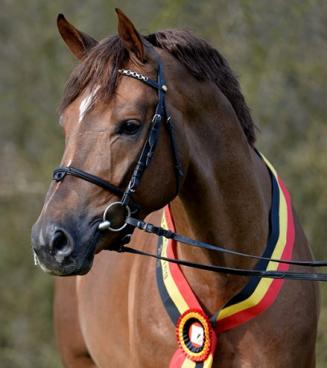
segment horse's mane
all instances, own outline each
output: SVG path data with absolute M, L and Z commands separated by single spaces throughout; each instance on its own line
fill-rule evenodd
M 209 80 L 214 82 L 231 103 L 241 124 L 249 143 L 252 144 L 255 142 L 255 126 L 251 117 L 249 109 L 241 92 L 239 83 L 224 57 L 218 51 L 212 47 L 205 41 L 197 37 L 189 31 L 183 30 L 165 30 L 143 37 L 154 46 L 166 50 L 188 69 L 189 72 L 199 81 Z M 92 88 L 98 87 L 94 96 L 94 103 L 98 100 L 110 99 L 113 95 L 116 89 L 119 77 L 118 69 L 123 67 L 127 64 L 129 56 L 120 39 L 118 36 L 111 36 L 102 41 L 88 53 L 82 62 L 73 71 L 67 83 L 60 109 L 62 111 L 79 96 L 88 85 Z

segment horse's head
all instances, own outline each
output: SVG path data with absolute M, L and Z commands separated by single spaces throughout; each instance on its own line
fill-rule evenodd
M 108 205 L 122 199 L 119 193 L 126 190 L 152 126 L 159 95 L 165 93 L 165 87 L 160 91 L 139 80 L 122 73 L 121 68 L 137 72 L 156 81 L 160 62 L 158 57 L 161 52 L 140 36 L 128 18 L 118 10 L 118 36 L 111 37 L 99 42 L 69 24 L 61 14 L 58 18 L 58 28 L 65 42 L 70 49 L 81 61 L 73 73 L 67 86 L 61 109 L 60 122 L 65 134 L 65 149 L 61 164 L 66 169 L 56 173 L 54 181 L 48 191 L 42 212 L 32 231 L 33 249 L 42 268 L 48 272 L 60 275 L 83 274 L 89 270 L 95 253 L 115 246 L 129 230 L 126 228 L 119 232 L 99 230 L 99 224 Z M 143 218 L 149 213 L 164 206 L 176 195 L 177 178 L 171 139 L 168 129 L 162 124 L 154 155 L 129 203 L 130 208 L 138 210 L 138 217 Z M 113 227 L 118 228 L 125 223 L 126 212 L 124 206 L 115 206 L 111 209 L 110 220 Z M 106 190 L 100 185 L 95 185 L 94 180 L 82 180 L 85 172 L 107 181 L 114 185 L 113 190 Z M 169 65 L 169 79 L 174 77 L 174 60 L 168 53 L 160 58 Z M 185 149 L 181 137 L 181 131 L 176 133 L 180 153 Z M 71 167 L 80 169 L 78 177 L 68 174 Z M 178 100 L 178 95 L 174 96 L 169 90 L 167 100 Z M 183 160 L 182 166 L 188 164 Z

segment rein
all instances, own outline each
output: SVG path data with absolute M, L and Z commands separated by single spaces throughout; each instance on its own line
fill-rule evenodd
M 287 271 L 273 271 L 246 269 L 228 267 L 196 263 L 183 260 L 164 257 L 151 253 L 146 252 L 133 248 L 122 245 L 117 252 L 137 254 L 150 257 L 193 268 L 228 274 L 251 277 L 251 276 L 255 276 L 263 278 L 280 279 L 315 281 L 327 281 L 327 274 L 323 273 L 311 273 Z M 171 239 L 183 244 L 226 254 L 239 256 L 258 260 L 262 260 L 290 265 L 295 265 L 307 267 L 323 267 L 327 266 L 327 261 L 307 261 L 275 259 L 261 256 L 257 256 L 231 250 L 218 246 L 192 239 L 161 227 L 157 227 L 150 223 L 127 216 L 126 223 L 143 231 L 167 238 L 167 239 Z
M 159 136 L 161 124 L 164 120 L 169 136 L 176 175 L 176 195 L 179 192 L 183 170 L 178 156 L 172 121 L 171 117 L 167 113 L 165 102 L 165 95 L 168 89 L 165 81 L 162 64 L 159 59 L 158 65 L 157 82 L 139 73 L 126 69 L 120 69 L 119 73 L 123 76 L 134 78 L 157 90 L 158 94 L 158 102 L 152 119 L 147 138 L 141 150 L 137 163 L 127 186 L 124 190 L 96 176 L 77 168 L 69 166 L 56 168 L 53 173 L 53 180 L 60 183 L 68 175 L 74 176 L 87 181 L 109 191 L 119 197 L 121 201 L 110 203 L 104 211 L 102 222 L 98 225 L 98 230 L 102 231 L 107 230 L 119 232 L 129 226 L 130 233 L 121 238 L 115 250 L 122 253 L 130 253 L 154 258 L 189 267 L 215 272 L 249 277 L 254 276 L 263 278 L 316 281 L 327 281 L 327 273 L 316 273 L 285 271 L 275 271 L 235 268 L 197 263 L 162 256 L 125 246 L 129 242 L 131 235 L 135 228 L 139 229 L 157 236 L 175 240 L 179 243 L 230 255 L 234 255 L 253 259 L 306 267 L 327 267 L 327 261 L 307 261 L 278 259 L 247 254 L 196 240 L 187 237 L 130 216 L 139 212 L 140 206 L 130 198 L 138 187 L 144 172 L 151 162 Z M 112 227 L 109 217 L 116 206 L 125 208 L 126 217 L 125 221 L 120 227 Z

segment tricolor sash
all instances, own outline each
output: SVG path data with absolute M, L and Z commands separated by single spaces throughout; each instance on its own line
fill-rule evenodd
M 267 309 L 276 299 L 283 283 L 283 279 L 272 279 L 256 277 L 251 277 L 245 287 L 214 315 L 208 316 L 204 312 L 178 264 L 170 263 L 164 260 L 157 260 L 157 283 L 161 298 L 167 312 L 176 328 L 176 333 L 178 348 L 171 360 L 169 368 L 211 368 L 217 343 L 217 336 L 225 331 L 238 326 L 250 320 Z M 291 260 L 294 242 L 294 225 L 290 195 L 272 165 L 262 156 L 269 170 L 272 184 L 272 202 L 270 214 L 270 228 L 268 241 L 263 256 L 267 258 L 279 258 Z M 176 259 L 176 253 L 177 241 L 160 237 L 158 244 L 158 255 Z M 266 260 L 259 260 L 254 269 L 286 271 L 290 265 L 276 263 Z M 162 220 L 162 227 L 175 231 L 174 223 L 168 206 L 166 205 Z

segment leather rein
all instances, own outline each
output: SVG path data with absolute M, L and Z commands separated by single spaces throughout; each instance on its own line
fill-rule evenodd
M 168 89 L 166 85 L 162 64 L 159 59 L 158 65 L 157 80 L 153 80 L 139 73 L 126 69 L 118 69 L 121 75 L 137 79 L 158 91 L 158 101 L 146 140 L 140 152 L 139 157 L 128 184 L 125 190 L 118 187 L 99 177 L 72 166 L 66 166 L 55 169 L 53 173 L 53 180 L 60 183 L 68 174 L 89 182 L 102 188 L 122 199 L 120 201 L 111 203 L 105 209 L 102 221 L 98 227 L 99 232 L 108 230 L 121 233 L 126 227 L 129 233 L 121 238 L 116 247 L 110 250 L 126 253 L 136 254 L 170 262 L 189 267 L 216 272 L 241 276 L 280 279 L 316 281 L 327 281 L 327 273 L 317 273 L 285 271 L 273 271 L 237 268 L 191 262 L 184 260 L 165 257 L 126 246 L 135 228 L 139 229 L 157 236 L 175 240 L 179 243 L 230 255 L 239 256 L 253 259 L 306 267 L 327 267 L 327 261 L 308 261 L 276 259 L 252 255 L 228 249 L 196 240 L 187 237 L 132 217 L 139 211 L 140 207 L 131 197 L 138 187 L 144 172 L 151 162 L 160 132 L 160 126 L 164 123 L 168 132 L 175 169 L 176 177 L 176 193 L 178 195 L 183 174 L 182 166 L 178 156 L 172 121 L 171 117 L 167 113 L 165 101 L 165 95 Z M 110 216 L 115 207 L 123 207 L 126 215 L 125 222 L 118 227 L 113 227 L 110 221 Z

